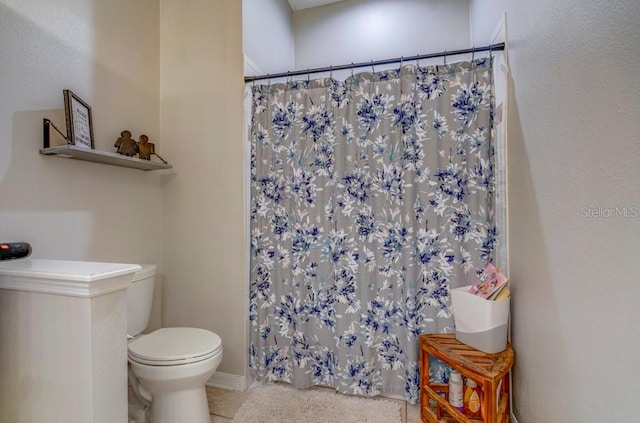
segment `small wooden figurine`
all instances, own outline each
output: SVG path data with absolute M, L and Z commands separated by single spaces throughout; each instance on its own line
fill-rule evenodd
M 155 154 L 155 145 L 148 142 L 148 137 L 145 135 L 141 135 L 140 140 L 138 144 L 137 149 L 139 153 L 139 158 L 142 159 L 150 160 L 152 154 Z
M 128 156 L 135 156 L 139 150 L 138 145 L 135 140 L 131 138 L 131 132 L 126 130 L 121 132 L 121 136 L 115 141 L 114 147 L 117 147 L 117 153 Z

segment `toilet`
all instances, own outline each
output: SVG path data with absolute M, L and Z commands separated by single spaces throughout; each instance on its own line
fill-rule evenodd
M 161 328 L 149 334 L 141 334 L 148 324 L 152 305 L 156 265 L 142 265 L 142 269 L 135 275 L 131 286 L 127 288 L 127 318 L 129 377 L 129 382 L 134 393 L 143 404 L 151 406 L 151 423 L 174 423 L 179 422 L 202 423 L 210 423 L 210 419 L 205 384 L 215 371 L 222 359 L 223 351 L 221 338 L 216 334 L 205 329 L 183 327 Z

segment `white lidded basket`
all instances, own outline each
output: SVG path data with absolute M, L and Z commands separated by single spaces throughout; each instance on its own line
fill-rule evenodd
M 507 345 L 508 324 L 510 305 L 510 297 L 495 301 L 488 300 L 468 292 L 469 286 L 452 289 L 452 305 L 456 331 L 456 339 L 465 344 L 486 353 L 493 354 L 503 351 Z

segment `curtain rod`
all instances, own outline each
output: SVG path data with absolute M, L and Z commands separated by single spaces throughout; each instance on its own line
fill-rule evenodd
M 253 76 L 244 76 L 245 83 L 260 80 L 310 74 L 315 73 L 327 72 L 373 66 L 413 61 L 424 59 L 442 57 L 488 51 L 502 51 L 505 47 L 505 42 L 481 47 L 476 47 L 428 54 L 394 58 L 368 62 L 353 63 L 336 66 L 323 67 L 304 70 L 300 70 Z

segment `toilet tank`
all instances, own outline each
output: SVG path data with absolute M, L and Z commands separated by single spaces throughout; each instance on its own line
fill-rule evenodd
M 144 331 L 148 324 L 151 312 L 156 271 L 156 265 L 141 265 L 142 269 L 135 273 L 132 283 L 127 289 L 127 334 L 134 337 Z

